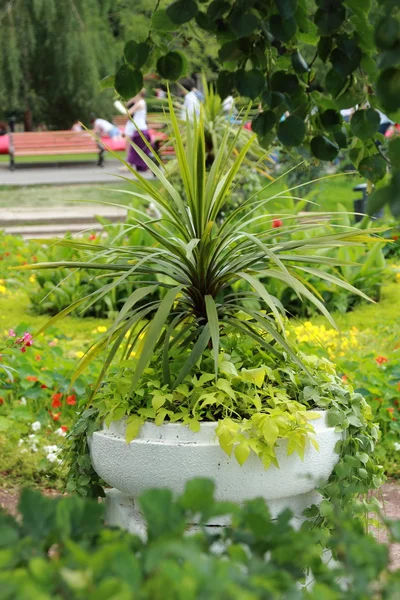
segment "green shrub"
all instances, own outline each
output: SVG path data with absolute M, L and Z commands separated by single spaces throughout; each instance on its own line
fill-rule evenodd
M 96 292 L 105 285 L 113 282 L 113 276 L 103 277 L 101 271 L 68 268 L 68 263 L 87 260 L 87 245 L 96 245 L 101 252 L 104 244 L 112 248 L 116 244 L 122 247 L 151 245 L 152 241 L 150 236 L 142 229 L 136 227 L 135 219 L 128 219 L 125 224 L 112 224 L 101 218 L 104 229 L 101 234 L 87 233 L 86 238 L 72 243 L 68 246 L 61 241 L 55 245 L 53 240 L 27 241 L 17 236 L 12 236 L 0 231 L 0 245 L 8 250 L 0 255 L 0 285 L 7 290 L 24 286 L 30 301 L 30 311 L 36 315 L 55 315 L 78 299 L 84 290 L 88 295 Z M 119 311 L 136 286 L 134 276 L 127 282 L 116 289 L 111 287 L 109 292 L 73 312 L 75 316 L 85 317 L 106 318 L 114 317 Z M 64 267 L 55 268 L 50 271 L 43 271 L 33 275 L 22 269 L 26 264 L 39 262 L 53 262 L 65 263 Z M 103 262 L 107 261 L 107 252 L 104 252 Z M 0 286 L 0 294 L 4 288 Z
M 301 599 L 318 600 L 395 600 L 400 573 L 388 570 L 388 549 L 364 533 L 361 523 L 351 513 L 338 510 L 331 515 L 323 542 L 332 552 L 337 562 L 327 566 L 322 559 L 321 537 L 317 529 L 295 531 L 290 523 L 290 511 L 285 511 L 275 521 L 271 519 L 264 501 L 260 498 L 246 502 L 241 508 L 213 500 L 213 485 L 210 480 L 198 479 L 188 483 L 182 495 L 175 500 L 168 489 L 146 491 L 139 500 L 147 525 L 147 541 L 120 530 L 103 526 L 103 506 L 74 496 L 50 499 L 28 490 L 22 493 L 19 506 L 21 522 L 0 512 L 0 587 L 2 600 L 133 600 L 261 600 Z M 209 532 L 203 527 L 208 520 L 217 515 L 230 515 L 232 525 Z M 187 523 L 199 522 L 198 532 L 189 536 L 185 534 Z M 391 522 L 389 526 L 393 536 L 399 538 L 399 523 Z M 312 582 L 304 587 L 306 569 L 312 570 Z

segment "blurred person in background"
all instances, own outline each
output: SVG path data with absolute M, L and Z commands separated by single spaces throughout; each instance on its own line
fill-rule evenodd
M 181 81 L 182 93 L 184 97 L 184 100 L 180 116 L 182 120 L 186 121 L 186 117 L 190 121 L 194 120 L 194 114 L 197 118 L 200 114 L 200 102 L 199 95 L 200 93 L 195 86 L 195 82 L 193 78 L 189 77 Z
M 126 124 L 124 134 L 139 148 L 148 156 L 152 156 L 152 151 L 145 142 L 143 138 L 151 145 L 151 139 L 147 123 L 147 104 L 145 99 L 146 91 L 144 88 L 129 102 L 132 103 L 128 111 L 130 118 Z M 139 172 L 147 171 L 148 167 L 142 158 L 131 144 L 129 144 L 127 162 Z
M 92 112 L 91 119 L 91 123 L 93 130 L 99 137 L 106 136 L 110 137 L 112 139 L 118 138 L 121 135 L 118 127 L 112 123 L 104 119 L 100 118 L 96 118 L 96 117 Z
M 81 123 L 77 120 L 78 121 L 75 121 L 71 128 L 71 131 L 76 132 L 84 131 L 83 130 Z

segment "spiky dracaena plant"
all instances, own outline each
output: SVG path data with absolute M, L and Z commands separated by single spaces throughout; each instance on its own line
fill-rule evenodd
M 205 140 L 203 118 L 188 124 L 185 146 L 179 134 L 179 124 L 169 98 L 169 105 L 176 155 L 184 187 L 184 194 L 179 194 L 168 179 L 168 174 L 161 162 L 157 165 L 136 147 L 139 153 L 162 187 L 135 173 L 135 188 L 129 192 L 133 198 L 155 205 L 162 218 L 150 219 L 145 212 L 133 207 L 133 227 L 142 228 L 152 236 L 154 243 L 147 247 L 110 247 L 70 240 L 60 240 L 60 244 L 68 244 L 93 255 L 87 262 L 68 262 L 37 264 L 30 268 L 83 267 L 114 277 L 114 281 L 80 299 L 48 322 L 52 323 L 81 305 L 88 305 L 132 277 L 140 278 L 137 289 L 129 296 L 107 333 L 93 344 L 81 361 L 77 374 L 96 356 L 104 351 L 106 359 L 93 393 L 98 390 L 114 357 L 129 358 L 140 342 L 141 350 L 132 373 L 131 394 L 150 361 L 159 356 L 165 383 L 174 389 L 186 377 L 207 347 L 212 349 L 217 377 L 220 339 L 229 330 L 251 338 L 264 349 L 282 361 L 288 356 L 306 370 L 295 350 L 285 338 L 285 309 L 260 281 L 275 279 L 285 282 L 304 302 L 311 302 L 332 322 L 316 290 L 311 289 L 302 277 L 303 269 L 356 293 L 355 289 L 337 276 L 326 272 L 326 266 L 336 266 L 340 261 L 315 253 L 319 249 L 358 244 L 375 239 L 359 230 L 332 226 L 331 233 L 300 240 L 292 239 L 292 232 L 312 228 L 313 224 L 300 224 L 289 216 L 287 224 L 277 229 L 270 228 L 273 216 L 259 212 L 269 200 L 250 197 L 223 222 L 217 225 L 216 218 L 229 198 L 234 179 L 254 141 L 254 135 L 247 141 L 233 161 L 231 156 L 239 131 L 234 136 L 226 129 L 211 169 L 207 171 L 205 161 Z M 177 376 L 171 377 L 170 362 L 172 353 L 176 359 L 177 351 L 185 358 Z M 234 293 L 231 286 L 237 282 L 245 283 L 245 291 Z M 256 298 L 266 309 L 260 312 L 250 307 Z M 153 299 L 156 287 L 164 289 L 159 300 Z

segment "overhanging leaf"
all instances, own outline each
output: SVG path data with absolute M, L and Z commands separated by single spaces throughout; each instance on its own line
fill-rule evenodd
M 192 19 L 196 16 L 198 12 L 198 8 L 196 0 L 176 0 L 166 8 L 166 13 L 169 19 L 174 23 L 178 25 L 184 24 Z
M 137 70 L 133 70 L 129 65 L 123 64 L 116 73 L 115 78 L 115 88 L 118 93 L 121 97 L 125 99 L 129 99 L 139 93 L 143 86 L 143 76 L 141 72 Z

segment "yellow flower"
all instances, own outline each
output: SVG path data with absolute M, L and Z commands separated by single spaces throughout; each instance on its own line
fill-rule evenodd
M 6 288 L 5 286 L 0 284 L 0 294 L 5 294 L 6 292 Z
M 92 333 L 103 333 L 107 331 L 107 327 L 105 326 L 99 326 L 93 330 Z
M 399 283 L 400 281 L 400 272 L 396 273 L 396 279 Z
M 29 278 L 29 282 L 33 284 L 36 282 L 36 277 L 33 275 L 32 274 Z
M 75 353 L 75 357 L 78 358 L 82 358 L 84 356 L 84 352 L 82 351 L 78 351 Z
M 4 284 L 4 279 L 0 279 L 0 284 Z

